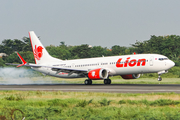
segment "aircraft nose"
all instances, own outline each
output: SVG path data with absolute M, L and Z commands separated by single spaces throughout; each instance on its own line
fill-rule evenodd
M 170 68 L 176 65 L 175 64 L 174 62 L 170 60 L 168 63 Z

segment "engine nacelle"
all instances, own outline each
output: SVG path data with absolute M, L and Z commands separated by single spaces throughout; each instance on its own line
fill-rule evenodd
M 140 74 L 130 74 L 128 75 L 122 75 L 120 76 L 124 79 L 136 79 L 140 77 Z
M 108 73 L 106 69 L 98 68 L 99 69 L 95 69 L 88 72 L 88 78 L 92 80 L 106 79 L 107 79 L 108 75 Z

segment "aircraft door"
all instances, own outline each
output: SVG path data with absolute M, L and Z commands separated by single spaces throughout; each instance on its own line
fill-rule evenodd
M 150 58 L 150 63 L 149 61 L 151 67 L 152 65 L 153 67 L 153 62 L 154 58 L 152 55 Z

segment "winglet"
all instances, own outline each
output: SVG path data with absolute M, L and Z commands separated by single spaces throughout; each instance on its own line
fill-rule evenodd
M 18 67 L 20 67 L 26 64 L 27 62 L 22 58 L 18 52 L 17 53 L 17 54 L 22 62 L 23 63 L 17 66 Z

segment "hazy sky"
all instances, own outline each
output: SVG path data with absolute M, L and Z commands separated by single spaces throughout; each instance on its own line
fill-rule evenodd
M 62 40 L 68 45 L 75 45 L 88 44 L 94 46 L 99 46 L 106 47 L 110 48 L 115 45 L 125 46 L 129 46 L 134 43 L 138 40 L 142 41 L 150 39 L 151 35 L 161 36 L 174 34 L 179 36 L 180 32 L 180 0 L 2 0 L 0 6 L 0 43 L 5 39 L 21 39 L 25 36 L 29 37 L 28 36 L 28 31 L 35 31 L 36 35 L 41 37 L 41 42 L 45 45 L 43 46 L 54 45 L 59 45 Z

